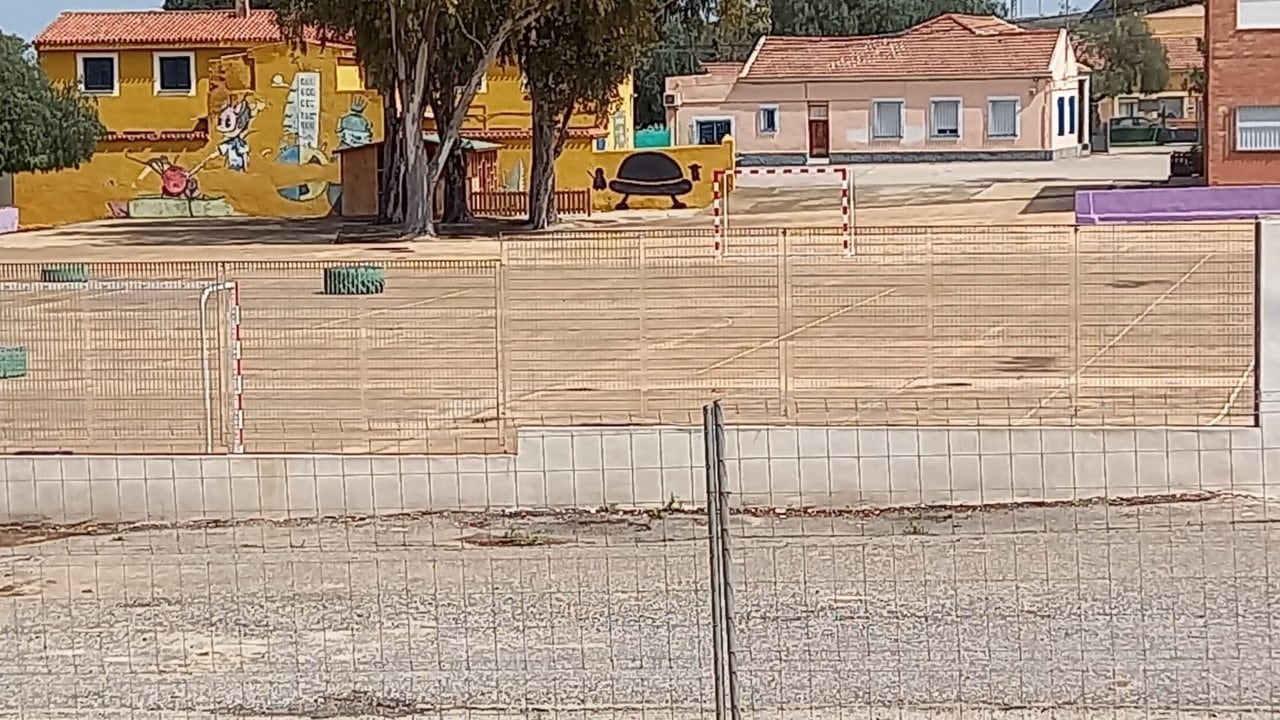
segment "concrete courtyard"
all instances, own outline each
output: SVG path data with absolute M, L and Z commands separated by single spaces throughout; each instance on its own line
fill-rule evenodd
M 1155 148 L 1149 152 L 1130 152 L 1044 162 L 984 162 L 863 165 L 849 166 L 854 175 L 854 223 L 862 227 L 940 225 L 967 226 L 1071 224 L 1074 190 L 1116 184 L 1145 184 L 1164 180 L 1168 174 L 1168 153 Z M 452 237 L 416 242 L 378 242 L 358 244 L 332 244 L 341 233 L 361 231 L 339 218 L 299 221 L 252 218 L 186 221 L 111 220 L 0 236 L 0 251 L 9 262 L 64 260 L 104 261 L 225 260 L 230 252 L 242 260 L 383 258 L 400 255 L 422 259 L 453 258 L 497 258 L 496 232 L 520 233 L 519 221 L 490 222 L 480 229 L 455 229 Z M 742 178 L 729 200 L 731 222 L 737 227 L 837 227 L 840 223 L 839 191 L 833 177 L 776 176 L 768 178 Z M 653 228 L 711 230 L 711 208 L 685 210 L 612 212 L 565 219 L 557 231 L 623 230 Z

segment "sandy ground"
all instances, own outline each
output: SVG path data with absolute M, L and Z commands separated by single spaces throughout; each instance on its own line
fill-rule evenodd
M 513 717 L 707 718 L 712 693 L 706 529 L 697 516 L 633 517 L 593 515 L 521 518 L 458 515 L 285 526 L 151 530 L 57 540 L 11 548 L 0 560 L 0 717 Z M 1240 498 L 1130 507 L 1101 505 L 1010 510 L 889 512 L 859 517 L 736 516 L 732 526 L 739 679 L 743 718 L 1142 718 L 1275 717 L 1280 617 L 1275 605 L 1274 505 Z
M 331 243 L 332 239 L 369 230 L 334 220 L 120 221 L 0 237 L 0 283 L 0 344 L 26 344 L 32 360 L 28 378 L 5 381 L 0 399 L 0 451 L 195 452 L 232 446 L 235 398 L 228 291 L 211 293 L 203 335 L 199 326 L 201 288 L 235 279 L 241 291 L 246 448 L 258 452 L 495 452 L 512 450 L 515 427 L 529 424 L 694 422 L 704 401 L 722 398 L 737 421 L 834 423 L 1195 424 L 1250 422 L 1253 396 L 1253 229 L 1243 225 L 1080 229 L 1040 224 L 1079 187 L 1151 181 L 1167 171 L 1167 156 L 1151 153 L 1031 163 L 854 166 L 858 225 L 852 258 L 841 251 L 839 184 L 811 176 L 744 177 L 731 197 L 726 255 L 713 254 L 710 210 L 606 213 L 568 223 L 551 234 L 520 235 L 516 223 L 493 223 L 508 239 L 456 237 L 420 242 Z M 388 291 L 375 297 L 331 297 L 319 293 L 323 262 L 376 262 L 388 268 Z M 94 261 L 95 287 L 32 286 L 43 262 Z M 111 283 L 181 281 L 181 289 L 128 289 Z
M 845 257 L 834 234 L 734 236 L 721 258 L 700 238 L 673 232 L 639 242 L 630 235 L 518 242 L 506 248 L 505 262 L 387 260 L 388 291 L 357 298 L 320 294 L 321 265 L 302 263 L 145 264 L 94 266 L 94 278 L 110 280 L 186 280 L 181 290 L 11 285 L 0 304 L 0 325 L 29 347 L 29 377 L 4 381 L 0 413 L 0 449 L 196 453 L 206 448 L 201 358 L 208 358 L 213 448 L 229 446 L 234 404 L 227 291 L 211 295 L 203 355 L 198 320 L 200 282 L 235 279 L 241 286 L 246 449 L 259 452 L 510 452 L 514 429 L 522 425 L 696 423 L 701 404 L 720 397 L 734 421 L 763 423 L 1192 425 L 1252 422 L 1254 333 L 1253 229 L 1220 225 L 1193 232 L 1185 228 L 998 231 L 904 231 L 859 235 L 856 255 Z M 37 278 L 39 266 L 8 265 L 9 280 Z
M 1143 152 L 1065 159 L 1052 162 L 935 163 L 848 166 L 854 182 L 854 223 L 862 227 L 929 225 L 967 226 L 1072 224 L 1074 190 L 1115 185 L 1140 185 L 1164 180 L 1168 174 L 1168 152 Z M 213 221 L 107 221 L 0 236 L 0 251 L 8 262 L 221 260 L 234 259 L 282 260 L 411 257 L 424 259 L 497 258 L 500 246 L 484 234 L 522 234 L 517 222 L 490 223 L 479 235 L 472 229 L 456 229 L 463 238 L 397 242 L 384 240 L 338 245 L 332 244 L 335 237 L 368 234 L 363 224 L 333 219 L 301 221 L 230 219 Z M 839 227 L 841 220 L 839 193 L 833 177 L 741 178 L 729 201 L 732 224 L 741 227 Z M 712 210 L 704 210 L 611 212 L 566 219 L 558 231 L 673 229 L 711 230 Z

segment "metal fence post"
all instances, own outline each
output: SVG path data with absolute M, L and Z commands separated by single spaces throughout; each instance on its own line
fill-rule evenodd
M 713 669 L 715 712 L 716 720 L 728 720 L 726 704 L 726 665 L 724 653 L 724 631 L 725 625 L 720 587 L 723 577 L 721 566 L 723 557 L 720 547 L 722 537 L 718 529 L 721 519 L 719 508 L 719 481 L 720 465 L 717 455 L 719 446 L 715 426 L 716 414 L 714 405 L 704 405 L 703 411 L 704 464 L 706 487 L 706 505 L 708 525 L 710 587 L 711 591 Z
M 713 438 L 716 459 L 715 470 L 717 488 L 719 521 L 716 528 L 720 535 L 720 569 L 721 613 L 724 624 L 722 631 L 724 646 L 726 698 L 730 720 L 740 720 L 740 708 L 737 681 L 737 658 L 732 573 L 732 557 L 729 518 L 729 495 L 725 454 L 725 422 L 721 402 L 717 400 L 712 404 L 713 424 Z

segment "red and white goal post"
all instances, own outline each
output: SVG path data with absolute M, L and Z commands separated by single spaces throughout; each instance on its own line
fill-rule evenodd
M 713 229 L 714 249 L 717 254 L 723 254 L 725 247 L 725 237 L 729 219 L 728 206 L 729 179 L 744 176 L 803 175 L 834 175 L 840 183 L 841 228 L 842 246 L 846 255 L 853 255 L 853 221 L 852 188 L 853 174 L 848 167 L 806 166 L 802 167 L 749 167 L 715 171 L 713 175 Z

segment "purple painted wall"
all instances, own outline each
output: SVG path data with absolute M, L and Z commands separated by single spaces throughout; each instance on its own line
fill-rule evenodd
M 1188 187 L 1138 189 L 1082 190 L 1075 194 L 1076 224 L 1135 223 L 1231 220 L 1254 220 L 1261 216 L 1280 215 L 1280 185 L 1262 186 Z
M 0 234 L 15 232 L 18 230 L 19 222 L 19 216 L 17 208 L 11 207 L 0 207 Z

